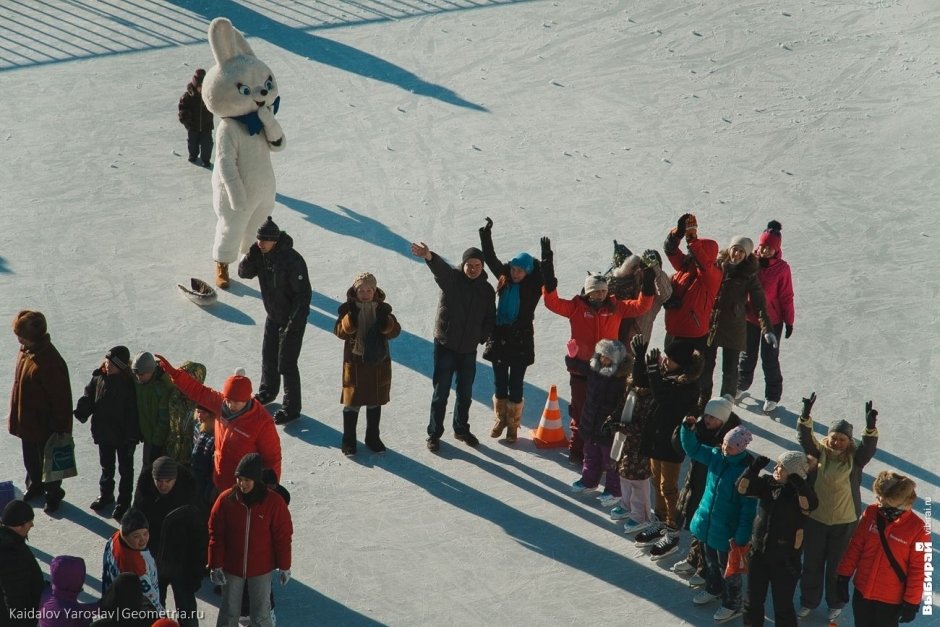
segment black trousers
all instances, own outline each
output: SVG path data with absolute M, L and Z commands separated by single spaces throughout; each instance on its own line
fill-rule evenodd
M 738 389 L 743 391 L 749 389 L 753 380 L 759 355 L 765 380 L 765 388 L 764 395 L 765 399 L 777 402 L 782 398 L 783 380 L 779 360 L 779 342 L 782 337 L 783 322 L 774 326 L 773 331 L 778 339 L 778 345 L 776 349 L 764 340 L 759 326 L 747 323 L 747 348 L 740 356 Z
M 857 588 L 855 588 L 852 603 L 853 611 L 855 618 L 855 627 L 897 627 L 902 609 L 902 604 L 889 604 L 882 602 L 865 599 Z
M 735 396 L 738 386 L 738 370 L 740 351 L 722 346 L 722 375 L 720 395 L 730 394 Z M 712 398 L 713 384 L 713 376 L 716 364 L 718 347 L 712 346 L 705 349 L 704 358 L 704 368 L 700 380 L 700 398 L 708 399 Z
M 258 395 L 274 399 L 280 391 L 281 376 L 283 377 L 284 389 L 282 408 L 290 417 L 298 416 L 302 410 L 301 393 L 301 383 L 298 365 L 299 356 L 302 346 L 306 324 L 288 330 L 287 325 L 281 325 L 267 316 L 265 324 L 262 351 L 262 375 Z
M 201 160 L 204 165 L 208 165 L 211 160 L 213 146 L 212 131 L 210 131 L 187 130 L 187 144 L 190 161 L 199 159 L 201 154 Z
M 166 601 L 168 588 L 172 587 L 176 609 L 179 613 L 178 621 L 181 627 L 198 627 L 197 610 L 197 604 L 192 582 L 189 577 L 167 577 L 159 576 L 158 580 L 160 599 L 165 608 L 167 607 Z
M 776 627 L 797 627 L 797 619 L 793 603 L 793 597 L 800 575 L 800 552 L 792 549 L 772 549 L 764 552 L 752 553 L 747 576 L 748 592 L 744 606 L 744 623 L 752 627 L 760 627 L 764 626 L 765 600 L 770 587 L 774 608 L 774 623 Z
M 64 491 L 61 487 L 62 481 L 43 482 L 42 477 L 44 462 L 45 442 L 28 442 L 22 439 L 22 454 L 24 466 L 27 473 L 26 482 L 27 491 L 36 486 L 33 491 L 44 493 L 47 501 L 58 502 L 64 497 Z
M 113 447 L 99 444 L 99 461 L 101 468 L 99 483 L 100 493 L 105 496 L 114 494 L 115 480 L 115 457 L 117 460 L 117 468 L 120 474 L 117 502 L 129 506 L 132 499 L 135 480 L 134 471 L 134 459 L 136 444 L 129 444 L 119 447 Z

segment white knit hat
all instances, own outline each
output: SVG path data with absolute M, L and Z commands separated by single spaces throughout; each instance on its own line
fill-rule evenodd
M 808 460 L 805 454 L 795 451 L 787 451 L 778 456 L 777 461 L 788 473 L 797 475 L 804 479 L 807 477 L 809 466 Z
M 588 294 L 595 291 L 608 291 L 608 285 L 605 278 L 601 275 L 597 274 L 589 274 L 586 278 L 584 284 L 584 293 Z
M 703 415 L 709 415 L 721 421 L 723 424 L 726 423 L 733 409 L 733 405 L 732 401 L 725 397 L 717 397 L 709 400 L 706 404 L 703 411 Z

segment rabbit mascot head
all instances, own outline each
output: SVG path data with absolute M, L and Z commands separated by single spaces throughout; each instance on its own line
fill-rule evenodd
M 224 289 L 229 285 L 228 266 L 246 252 L 254 241 L 257 229 L 273 211 L 276 187 L 270 153 L 284 150 L 287 140 L 275 117 L 280 101 L 277 81 L 269 67 L 256 56 L 246 40 L 226 18 L 216 18 L 209 24 L 208 39 L 216 64 L 207 71 L 203 84 L 203 96 L 206 106 L 220 121 L 216 131 L 215 152 L 215 165 L 212 178 L 213 206 L 218 218 L 212 254 L 216 264 L 216 285 Z

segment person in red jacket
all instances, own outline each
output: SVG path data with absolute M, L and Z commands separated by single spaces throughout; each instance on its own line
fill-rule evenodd
M 852 604 L 856 627 L 888 627 L 913 621 L 916 617 L 924 591 L 925 567 L 925 544 L 929 547 L 930 538 L 923 521 L 911 508 L 916 499 L 916 484 L 909 478 L 891 471 L 882 471 L 875 479 L 873 489 L 877 502 L 869 506 L 863 514 L 837 569 L 839 593 L 845 603 L 849 601 L 849 580 L 854 576 L 854 593 Z
M 771 219 L 766 230 L 761 234 L 756 254 L 759 263 L 758 278 L 764 290 L 766 312 L 770 320 L 775 338 L 791 338 L 794 322 L 794 292 L 790 266 L 782 257 L 781 243 L 782 238 L 780 222 Z M 783 382 L 779 360 L 779 345 L 775 347 L 764 339 L 756 309 L 749 297 L 746 309 L 746 350 L 740 354 L 737 398 L 752 385 L 758 357 L 760 357 L 765 383 L 763 410 L 769 413 L 775 409 L 782 396 Z
M 241 611 L 243 590 L 247 587 L 250 607 L 250 624 L 262 627 L 273 626 L 271 607 L 271 583 L 274 570 L 279 570 L 278 580 L 285 586 L 291 575 L 291 545 L 293 530 L 291 517 L 286 503 L 279 494 L 264 484 L 261 455 L 251 452 L 242 458 L 235 471 L 235 486 L 227 489 L 217 499 L 210 515 L 208 565 L 212 582 L 223 587 L 222 598 L 217 625 L 236 627 Z
M 225 381 L 221 393 L 201 384 L 184 371 L 174 368 L 162 355 L 156 355 L 162 369 L 184 395 L 198 405 L 206 408 L 216 415 L 213 483 L 219 492 L 230 487 L 230 480 L 240 460 L 248 453 L 256 452 L 260 454 L 264 467 L 273 469 L 279 481 L 281 474 L 281 449 L 279 436 L 272 416 L 258 400 L 252 397 L 252 384 L 240 368 Z
M 570 299 L 563 299 L 558 296 L 551 244 L 549 237 L 541 237 L 541 269 L 543 277 L 543 290 L 545 306 L 551 311 L 569 319 L 571 336 L 566 364 L 570 377 L 571 393 L 568 410 L 570 421 L 571 440 L 569 446 L 569 462 L 579 465 L 583 463 L 583 441 L 578 432 L 580 415 L 585 402 L 587 387 L 587 377 L 596 345 L 601 339 L 616 340 L 619 336 L 620 324 L 624 318 L 633 318 L 648 312 L 656 299 L 655 269 L 649 267 L 644 270 L 642 290 L 637 300 L 620 300 L 609 294 L 607 282 L 603 276 L 595 274 L 587 277 L 581 294 Z
M 665 347 L 680 338 L 691 341 L 695 349 L 704 354 L 712 309 L 723 274 L 715 264 L 719 249 L 717 241 L 709 239 L 699 239 L 697 235 L 697 218 L 692 214 L 686 213 L 678 219 L 677 226 L 670 230 L 664 244 L 664 251 L 676 272 L 672 276 L 672 296 L 664 303 L 666 332 Z M 679 246 L 684 237 L 688 253 L 683 253 Z

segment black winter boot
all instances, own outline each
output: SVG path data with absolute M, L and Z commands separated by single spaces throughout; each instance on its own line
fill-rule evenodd
M 356 430 L 358 419 L 358 412 L 350 410 L 343 410 L 343 433 L 341 446 L 341 450 L 344 455 L 350 456 L 355 454 L 357 449 L 356 434 Z
M 380 438 L 380 432 L 379 428 L 381 413 L 381 406 L 367 408 L 366 412 L 367 424 L 365 439 L 366 445 L 374 452 L 378 453 L 386 451 L 386 447 Z

